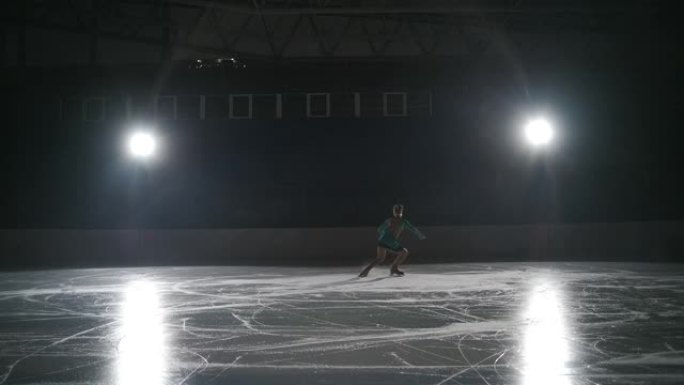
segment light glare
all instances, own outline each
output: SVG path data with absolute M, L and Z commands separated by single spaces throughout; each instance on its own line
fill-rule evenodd
M 524 316 L 528 324 L 524 334 L 523 357 L 523 385 L 572 385 L 569 375 L 568 363 L 571 359 L 567 333 L 566 318 L 561 293 L 549 283 L 541 283 L 533 289 L 527 311 Z
M 525 128 L 525 136 L 529 143 L 535 146 L 542 146 L 548 144 L 552 140 L 553 136 L 553 130 L 551 124 L 546 120 L 542 118 L 538 118 L 528 122 Z
M 154 137 L 150 133 L 144 132 L 135 132 L 129 137 L 128 144 L 128 148 L 130 152 L 134 157 L 141 158 L 148 158 L 153 155 L 156 149 L 156 142 Z
M 159 295 L 157 289 L 153 283 L 145 281 L 135 281 L 127 289 L 122 304 L 119 334 L 118 355 L 118 360 L 117 364 L 119 385 L 161 385 L 165 383 L 166 361 L 166 351 L 163 310 L 159 302 Z

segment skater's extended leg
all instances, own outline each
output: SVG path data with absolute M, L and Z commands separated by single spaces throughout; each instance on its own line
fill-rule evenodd
M 391 267 L 390 272 L 391 274 L 396 275 L 404 275 L 404 273 L 398 269 L 399 265 L 403 263 L 406 259 L 407 258 L 409 253 L 407 249 L 403 249 L 398 255 L 395 260 Z
M 359 275 L 359 277 L 366 277 L 371 269 L 375 266 L 383 262 L 386 257 L 386 249 L 385 249 L 381 247 L 377 247 L 377 255 L 376 259 L 371 262 Z

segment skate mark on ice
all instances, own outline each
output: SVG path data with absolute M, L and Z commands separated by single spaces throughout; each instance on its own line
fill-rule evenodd
M 63 338 L 43 347 L 36 350 L 31 353 L 21 357 L 9 365 L 7 366 L 7 370 L 5 374 L 0 378 L 0 385 L 4 384 L 10 376 L 14 368 L 21 362 L 50 348 L 73 339 L 99 329 L 107 327 L 113 324 L 117 323 L 117 321 L 114 321 L 99 325 L 95 327 L 87 329 Z

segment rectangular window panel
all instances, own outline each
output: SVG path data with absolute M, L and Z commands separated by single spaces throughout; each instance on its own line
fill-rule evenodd
M 383 115 L 389 117 L 407 116 L 407 100 L 406 93 L 400 92 L 389 92 L 383 93 Z
M 177 97 L 177 118 L 184 120 L 196 120 L 200 119 L 200 96 L 196 95 L 182 95 Z
M 273 119 L 277 118 L 277 95 L 273 94 L 264 94 L 260 95 L 253 95 L 253 117 L 260 119 Z
M 346 118 L 350 118 L 355 116 L 355 93 L 336 93 L 331 95 L 331 116 L 335 117 Z
M 287 94 L 283 95 L 283 118 L 302 118 L 306 117 L 306 98 L 304 94 L 300 94 Z
M 97 121 L 103 121 L 105 118 L 105 99 L 101 97 L 91 97 L 83 99 L 82 103 L 83 113 L 83 120 L 92 122 Z
M 424 92 L 411 93 L 407 95 L 407 115 L 411 116 L 426 117 L 431 115 L 431 103 L 429 90 Z
M 141 119 L 146 120 L 154 118 L 154 113 L 153 102 L 156 100 L 147 96 L 131 96 L 127 102 L 129 107 L 130 113 L 129 118 L 136 120 Z
M 309 93 L 306 95 L 307 103 L 307 117 L 313 118 L 318 117 L 330 117 L 330 93 Z
M 252 95 L 230 95 L 230 119 L 252 119 Z
M 105 101 L 105 119 L 110 120 L 121 120 L 126 118 L 126 99 L 122 97 L 108 97 Z
M 177 98 L 174 96 L 157 96 L 155 102 L 155 117 L 159 119 L 168 120 L 175 120 L 177 117 Z
M 364 92 L 360 94 L 360 101 L 361 117 L 379 117 L 383 116 L 383 101 L 382 94 L 375 92 Z
M 205 119 L 224 119 L 228 117 L 229 106 L 228 97 L 221 95 L 207 95 L 205 98 Z

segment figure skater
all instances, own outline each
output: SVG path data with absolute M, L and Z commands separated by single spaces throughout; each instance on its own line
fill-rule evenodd
M 405 273 L 399 270 L 399 265 L 405 261 L 410 252 L 399 243 L 398 239 L 402 231 L 406 228 L 415 235 L 418 239 L 422 240 L 426 238 L 422 233 L 407 220 L 403 218 L 404 206 L 400 204 L 395 204 L 392 209 L 393 217 L 386 219 L 378 228 L 378 234 L 377 255 L 376 259 L 367 266 L 359 275 L 359 277 L 366 277 L 372 268 L 384 261 L 388 252 L 398 254 L 390 269 L 391 276 L 403 276 Z

